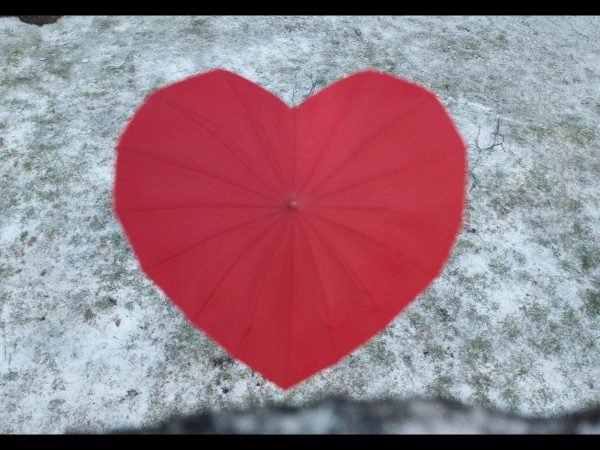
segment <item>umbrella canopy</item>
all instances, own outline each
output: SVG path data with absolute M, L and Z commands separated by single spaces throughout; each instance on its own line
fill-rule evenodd
M 358 72 L 331 85 L 292 109 L 276 96 L 230 71 L 214 70 L 152 92 L 132 118 L 118 143 L 115 190 L 115 209 L 143 270 L 194 324 L 235 357 L 281 387 L 288 388 L 336 362 L 382 330 L 440 273 L 461 225 L 466 176 L 465 145 L 438 97 L 418 85 L 375 71 Z

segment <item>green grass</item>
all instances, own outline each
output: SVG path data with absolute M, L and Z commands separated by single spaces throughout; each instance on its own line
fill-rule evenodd
M 585 311 L 589 316 L 594 318 L 600 316 L 600 290 L 597 289 L 593 290 L 589 290 L 585 293 L 584 298 L 584 307 Z

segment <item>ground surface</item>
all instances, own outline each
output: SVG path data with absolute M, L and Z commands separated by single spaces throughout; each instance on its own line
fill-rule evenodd
M 341 434 L 356 433 L 379 434 L 534 434 L 600 434 L 600 409 L 571 414 L 555 418 L 532 418 L 514 414 L 503 413 L 480 406 L 466 406 L 456 402 L 445 400 L 426 399 L 357 401 L 339 398 L 329 398 L 298 407 L 280 405 L 244 410 L 208 411 L 195 415 L 183 417 L 174 417 L 150 428 L 113 430 L 116 433 L 204 434 L 209 433 L 230 434 L 234 433 L 271 434 L 287 433 L 304 434 Z
M 271 403 L 299 405 L 333 394 L 362 400 L 385 397 L 436 396 L 528 414 L 551 416 L 600 404 L 600 18 L 588 17 L 568 18 L 386 18 L 66 17 L 43 27 L 22 23 L 17 17 L 0 17 L 0 432 L 61 432 L 67 429 L 102 430 L 149 425 L 174 414 Z M 236 362 L 185 321 L 177 309 L 142 275 L 111 209 L 115 142 L 130 116 L 148 93 L 160 86 L 215 67 L 230 69 L 264 86 L 292 104 L 353 71 L 371 67 L 408 78 L 436 91 L 447 106 L 470 148 L 469 200 L 464 227 L 442 276 L 385 331 L 339 364 L 285 393 Z

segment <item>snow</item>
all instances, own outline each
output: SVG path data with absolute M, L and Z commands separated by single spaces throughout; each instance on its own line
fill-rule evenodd
M 600 403 L 600 268 L 600 49 L 600 18 L 591 17 L 66 17 L 40 28 L 7 16 L 0 21 L 0 432 L 63 432 L 67 430 L 105 430 L 151 424 L 175 414 L 275 403 L 299 405 L 333 394 L 358 399 L 436 396 L 533 415 L 554 415 Z M 370 67 L 409 79 L 435 90 L 450 111 L 470 149 L 469 201 L 462 232 L 444 272 L 388 329 L 338 364 L 285 393 L 239 363 L 226 361 L 223 351 L 185 321 L 178 310 L 142 275 L 111 209 L 115 141 L 132 114 L 148 93 L 165 84 L 217 67 L 227 68 L 262 85 L 291 105 L 351 72 Z M 504 145 L 491 148 L 497 126 Z

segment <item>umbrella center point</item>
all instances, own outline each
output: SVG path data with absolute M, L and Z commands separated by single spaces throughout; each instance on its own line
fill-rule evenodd
M 286 207 L 290 210 L 296 210 L 298 207 L 298 201 L 295 199 L 291 199 L 287 202 Z

